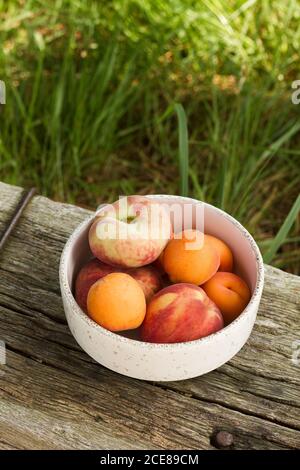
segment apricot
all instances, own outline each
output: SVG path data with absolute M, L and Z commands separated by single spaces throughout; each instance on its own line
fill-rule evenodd
M 103 327 L 111 331 L 123 331 L 138 328 L 143 322 L 146 312 L 146 302 L 144 293 L 139 283 L 132 277 L 128 274 L 124 273 L 116 272 L 107 275 L 93 284 L 88 293 L 87 304 L 88 315 L 96 322 Z
M 233 273 L 218 271 L 211 279 L 205 283 L 202 287 L 211 300 L 216 304 L 222 313 L 226 325 L 232 322 L 244 310 L 250 299 L 251 295 L 250 290 L 245 281 L 235 274 Z
M 226 243 L 222 240 L 218 238 L 211 235 L 205 234 L 205 240 L 210 244 L 215 247 L 215 249 L 219 252 L 220 258 L 220 262 L 219 271 L 226 271 L 231 272 L 233 269 L 233 256 L 232 252 Z
M 208 243 L 204 236 L 198 230 L 189 229 L 178 234 L 169 242 L 164 251 L 163 260 L 163 265 L 166 272 L 172 282 L 183 282 L 201 285 L 210 279 L 218 270 L 220 263 L 220 257 L 219 253 L 211 243 Z M 197 243 L 197 239 L 201 239 L 201 243 Z
M 191 341 L 207 336 L 219 330 L 223 327 L 223 319 L 219 309 L 207 296 L 203 289 L 193 284 L 181 283 L 169 286 L 158 292 L 152 299 L 148 305 L 145 319 L 141 329 L 141 334 L 143 341 L 155 343 L 173 343 Z

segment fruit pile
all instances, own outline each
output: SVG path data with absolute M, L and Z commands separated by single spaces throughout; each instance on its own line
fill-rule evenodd
M 75 297 L 78 304 L 93 320 L 106 329 L 116 332 L 139 328 L 141 340 L 154 343 L 174 343 L 194 340 L 210 335 L 232 322 L 245 308 L 252 296 L 246 282 L 233 272 L 234 262 L 231 250 L 222 240 L 194 229 L 190 229 L 174 234 L 170 217 L 164 206 L 150 199 L 136 196 L 131 196 L 126 199 L 126 207 L 119 201 L 97 213 L 89 232 L 89 242 L 91 251 L 94 256 L 79 272 L 75 285 Z M 149 216 L 150 209 L 155 211 L 155 218 Z

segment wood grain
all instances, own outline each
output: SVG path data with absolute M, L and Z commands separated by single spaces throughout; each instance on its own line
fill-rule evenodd
M 266 284 L 258 317 L 253 333 L 247 344 L 235 358 L 219 369 L 204 376 L 186 381 L 170 383 L 147 383 L 121 376 L 97 364 L 82 351 L 69 332 L 62 307 L 58 281 L 58 263 L 63 246 L 70 233 L 90 212 L 73 206 L 59 203 L 37 196 L 29 205 L 0 255 L 0 339 L 5 341 L 7 346 L 7 364 L 0 367 L 0 448 L 41 449 L 67 448 L 106 449 L 158 448 L 165 449 L 212 449 L 211 437 L 219 429 L 229 430 L 234 436 L 234 449 L 263 449 L 300 448 L 300 366 L 292 363 L 293 343 L 300 340 L 300 278 L 266 266 Z M 0 234 L 21 195 L 21 189 L 0 183 Z

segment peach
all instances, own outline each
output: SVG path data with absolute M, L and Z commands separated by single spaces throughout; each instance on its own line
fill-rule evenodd
M 157 269 L 153 266 L 144 266 L 146 267 L 134 268 L 124 271 L 128 274 L 132 276 L 135 280 L 139 282 L 142 288 L 147 302 L 149 302 L 155 293 L 159 291 L 162 287 L 162 282 L 161 277 Z
M 117 270 L 111 266 L 105 264 L 96 259 L 91 259 L 93 260 L 88 261 L 79 272 L 76 279 L 75 286 L 75 299 L 79 306 L 85 311 L 87 310 L 87 299 L 88 293 L 92 285 L 97 281 L 108 274 Z
M 202 286 L 208 296 L 218 307 L 222 313 L 226 325 L 233 321 L 244 309 L 250 300 L 251 294 L 248 286 L 240 277 L 233 273 L 227 272 L 217 272 L 211 279 Z
M 129 275 L 125 273 L 115 272 L 117 273 L 111 273 L 94 283 L 88 292 L 87 305 L 88 315 L 96 322 L 103 327 L 111 331 L 121 331 L 134 329 L 139 327 L 143 322 L 146 312 L 146 302 L 144 293 L 139 283 Z
M 184 282 L 199 285 L 203 284 L 217 272 L 220 264 L 220 254 L 212 244 L 208 243 L 202 233 L 196 230 L 189 229 L 177 234 L 168 244 L 164 251 L 163 258 L 163 265 L 166 272 L 172 282 Z
M 192 284 L 181 283 L 169 286 L 160 291 L 153 297 L 148 306 L 145 319 L 141 329 L 141 336 L 144 341 L 158 343 L 173 343 L 191 341 L 207 336 L 219 330 L 223 327 L 223 318 L 217 306 L 212 302 L 201 288 Z
M 219 271 L 226 271 L 231 272 L 233 269 L 233 256 L 232 252 L 226 243 L 222 240 L 218 238 L 211 235 L 205 234 L 205 240 L 214 247 L 219 252 L 220 258 L 220 262 Z
M 144 292 L 147 303 L 162 286 L 162 282 L 161 277 L 157 269 L 152 266 L 148 266 L 144 267 L 125 270 L 110 266 L 102 262 L 95 258 L 87 262 L 80 271 L 75 282 L 75 298 L 80 307 L 85 311 L 87 311 L 87 298 L 89 290 L 94 283 L 108 274 L 115 272 L 125 272 L 130 275 L 139 282 Z
M 161 274 L 163 274 L 165 273 L 163 265 L 163 261 L 164 251 L 162 251 L 158 258 L 153 262 L 153 266 L 155 266 Z
M 104 206 L 97 214 L 89 232 L 89 242 L 92 253 L 100 260 L 110 265 L 127 268 L 132 267 L 139 267 L 147 265 L 151 263 L 158 258 L 170 238 L 172 231 L 170 216 L 169 212 L 165 206 L 149 198 L 138 196 L 131 196 L 123 198 L 111 205 Z

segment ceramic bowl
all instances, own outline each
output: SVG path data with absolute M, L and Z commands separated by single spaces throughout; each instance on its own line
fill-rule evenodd
M 223 239 L 230 247 L 233 253 L 235 262 L 235 272 L 243 277 L 250 287 L 252 295 L 248 305 L 236 320 L 221 330 L 207 337 L 185 343 L 165 344 L 156 344 L 143 342 L 137 339 L 132 332 L 121 334 L 111 332 L 101 327 L 92 320 L 80 309 L 73 296 L 74 281 L 79 270 L 82 266 L 91 256 L 88 241 L 88 233 L 93 217 L 80 224 L 70 236 L 64 248 L 61 258 L 59 276 L 64 309 L 69 327 L 73 335 L 83 350 L 99 363 L 115 372 L 139 379 L 154 381 L 170 381 L 186 379 L 202 375 L 219 367 L 236 355 L 246 342 L 253 328 L 262 293 L 264 278 L 264 271 L 262 258 L 259 250 L 253 238 L 241 224 L 228 214 L 213 206 L 193 199 L 174 196 L 154 195 L 149 197 L 165 203 L 178 205 L 191 204 L 194 210 L 200 209 L 204 215 L 203 219 L 205 232 Z M 195 227 L 194 214 L 187 223 Z M 176 232 L 182 227 L 174 227 Z

